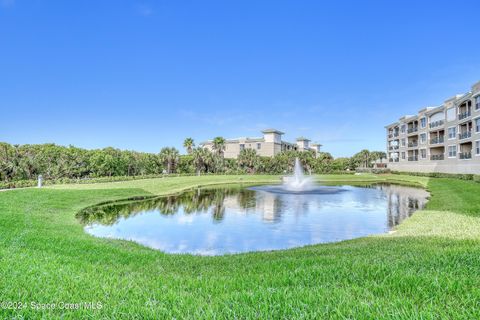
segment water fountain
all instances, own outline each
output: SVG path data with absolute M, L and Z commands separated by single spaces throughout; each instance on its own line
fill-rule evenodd
M 306 191 L 313 189 L 315 185 L 312 178 L 304 175 L 303 169 L 299 159 L 295 158 L 294 172 L 293 176 L 288 176 L 283 178 L 283 187 L 285 190 L 297 192 Z
M 315 183 L 313 177 L 309 176 L 305 176 L 300 160 L 296 157 L 293 173 L 293 175 L 283 177 L 281 185 L 259 186 L 250 188 L 250 189 L 259 191 L 263 191 L 272 193 L 287 194 L 331 194 L 340 192 L 345 190 L 340 187 L 322 186 Z

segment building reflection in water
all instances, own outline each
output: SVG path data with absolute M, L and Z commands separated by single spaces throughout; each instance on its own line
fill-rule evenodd
M 387 199 L 387 218 L 389 229 L 401 223 L 405 219 L 412 215 L 416 210 L 423 209 L 428 201 L 429 193 L 423 189 L 419 189 L 396 185 L 380 185 L 376 187 L 384 192 Z
M 426 204 L 429 194 L 423 189 L 392 185 L 372 185 L 363 187 L 341 186 L 341 192 L 329 194 L 279 194 L 239 187 L 221 187 L 188 191 L 178 195 L 133 202 L 117 203 L 88 208 L 78 214 L 78 219 L 86 226 L 85 230 L 94 236 L 131 240 L 153 248 L 172 253 L 217 254 L 282 249 L 311 244 L 332 242 L 386 232 Z

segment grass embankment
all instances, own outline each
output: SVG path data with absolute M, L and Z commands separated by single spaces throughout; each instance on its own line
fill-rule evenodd
M 164 254 L 129 242 L 94 238 L 86 234 L 74 216 L 83 207 L 110 200 L 176 192 L 192 186 L 232 182 L 276 182 L 279 177 L 253 176 L 190 177 L 145 180 L 87 185 L 57 186 L 52 188 L 16 190 L 0 193 L 0 300 L 27 303 L 27 308 L 19 310 L 0 309 L 0 317 L 50 318 L 59 317 L 76 319 L 81 317 L 104 318 L 314 318 L 340 318 L 371 319 L 378 318 L 469 319 L 480 318 L 480 184 L 469 181 L 415 177 L 362 175 L 358 176 L 318 176 L 320 181 L 399 181 L 426 186 L 433 195 L 428 207 L 404 222 L 395 234 L 370 237 L 332 244 L 318 245 L 290 250 L 217 257 L 204 257 Z M 58 310 L 60 302 L 101 302 L 102 308 L 94 311 L 82 309 L 76 311 Z M 31 303 L 57 303 L 57 308 L 42 310 L 31 309 L 42 305 Z

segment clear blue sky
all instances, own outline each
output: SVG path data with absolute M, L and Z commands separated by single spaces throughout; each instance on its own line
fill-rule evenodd
M 413 113 L 422 107 L 441 104 L 445 98 L 470 90 L 470 85 L 480 79 L 480 1 L 292 1 L 210 1 L 0 0 L 0 141 L 22 144 L 52 142 L 89 148 L 110 146 L 141 151 L 157 152 L 162 146 L 174 146 L 181 149 L 183 138 L 191 136 L 198 142 L 220 135 L 225 137 L 258 136 L 261 129 L 272 127 L 285 131 L 287 140 L 302 135 L 325 144 L 323 149 L 337 156 L 347 156 L 364 148 L 384 150 L 384 126 L 407 113 Z

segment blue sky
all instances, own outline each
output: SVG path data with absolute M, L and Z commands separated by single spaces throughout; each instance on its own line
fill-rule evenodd
M 384 150 L 384 126 L 407 113 L 412 113 L 425 106 L 437 105 L 454 94 L 468 91 L 473 83 L 480 80 L 480 1 L 280 1 L 106 1 L 0 0 L 0 141 L 22 144 L 52 142 L 89 148 L 110 146 L 157 153 L 162 146 L 174 146 L 181 149 L 183 138 L 191 136 L 198 142 L 220 135 L 225 137 L 258 136 L 261 129 L 273 127 L 285 131 L 287 141 L 302 135 L 322 143 L 325 150 L 336 156 L 348 156 L 364 148 Z

